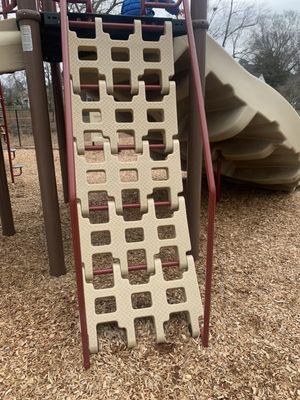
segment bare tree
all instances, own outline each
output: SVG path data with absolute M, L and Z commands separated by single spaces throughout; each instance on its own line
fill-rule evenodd
M 251 28 L 253 28 L 258 22 L 259 16 L 262 11 L 262 3 L 259 7 L 255 0 L 215 0 L 211 2 L 209 11 L 210 33 L 223 47 L 228 49 L 235 58 L 240 58 L 245 55 L 245 42 Z
M 258 24 L 255 30 L 253 30 L 250 40 L 250 47 L 251 53 L 248 57 L 249 62 L 254 65 L 258 73 L 263 74 L 266 82 L 275 88 L 282 87 L 288 81 L 291 76 L 296 74 L 300 69 L 300 13 L 293 11 L 288 11 L 281 14 L 274 14 L 261 16 Z
M 92 0 L 92 4 L 93 12 L 103 14 L 114 14 L 119 12 L 120 11 L 120 7 L 123 1 L 124 0 Z M 86 7 L 84 4 L 80 4 L 76 3 L 77 4 L 69 4 L 68 6 L 70 11 L 77 12 L 82 12 L 84 11 Z

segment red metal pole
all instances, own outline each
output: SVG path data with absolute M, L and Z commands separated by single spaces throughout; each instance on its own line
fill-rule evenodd
M 93 271 L 94 276 L 98 276 L 111 274 L 113 273 L 113 269 L 111 268 L 106 268 L 108 269 L 101 268 L 103 269 L 97 269 Z M 136 265 L 132 265 L 128 267 L 128 271 L 131 272 L 136 271 L 147 270 L 147 265 L 145 264 L 138 264 Z M 167 262 L 162 262 L 162 267 L 166 268 L 170 267 L 174 267 L 179 265 L 179 262 L 177 261 L 169 261 Z
M 1 82 L 0 83 L 0 101 L 2 110 L 3 122 L 4 129 L 5 133 L 6 141 L 8 156 L 11 179 L 12 183 L 15 183 L 14 176 L 11 150 L 10 141 L 10 137 L 8 129 L 7 116 L 6 111 L 6 107 L 3 95 L 3 92 Z
M 222 188 L 222 178 L 221 174 L 222 166 L 222 154 L 220 150 L 218 153 L 217 159 L 216 174 L 216 178 L 217 198 L 217 202 L 219 202 L 221 198 Z
M 63 67 L 65 106 L 65 116 L 67 147 L 68 176 L 69 192 L 69 198 L 71 217 L 72 234 L 77 284 L 77 291 L 80 319 L 83 356 L 83 364 L 85 369 L 88 369 L 90 365 L 86 316 L 84 294 L 83 277 L 81 253 L 80 246 L 80 240 L 77 211 L 76 190 L 73 139 L 72 109 L 71 104 L 70 64 L 68 50 L 68 28 L 67 5 L 66 0 L 61 0 L 60 4 L 61 14 L 61 39 L 62 45 Z
M 213 167 L 208 132 L 202 87 L 198 61 L 192 20 L 189 8 L 189 0 L 183 0 L 188 38 L 191 67 L 195 90 L 195 95 L 197 111 L 199 116 L 199 129 L 202 141 L 207 180 L 208 182 L 209 197 L 208 202 L 208 220 L 207 243 L 205 282 L 204 318 L 204 325 L 202 333 L 202 341 L 204 346 L 207 347 L 209 340 L 209 330 L 211 306 L 212 274 L 213 268 L 213 253 L 214 231 L 214 225 L 216 205 L 216 191 Z
M 1 138 L 0 139 L 0 216 L 2 228 L 2 232 L 4 236 L 11 236 L 15 234 L 15 231 L 12 211 L 9 192 L 6 174 Z

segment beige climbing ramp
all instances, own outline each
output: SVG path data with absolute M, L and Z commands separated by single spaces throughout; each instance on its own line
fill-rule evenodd
M 162 101 L 147 101 L 144 82 L 138 82 L 139 93 L 133 97 L 131 102 L 115 101 L 114 96 L 107 93 L 108 87 L 104 81 L 99 81 L 99 93 L 100 97 L 99 101 L 83 101 L 78 94 L 73 94 L 72 99 L 73 104 L 74 128 L 74 135 L 76 139 L 77 149 L 80 155 L 84 153 L 85 134 L 97 131 L 104 138 L 109 139 L 112 153 L 118 153 L 118 148 L 117 148 L 119 137 L 118 133 L 134 129 L 135 139 L 135 146 L 136 152 L 142 152 L 142 141 L 149 131 L 159 131 L 162 136 L 168 153 L 173 150 L 173 139 L 177 133 L 176 91 L 175 82 L 170 82 L 169 89 L 169 94 L 164 96 Z M 160 116 L 160 120 L 158 121 L 151 118 L 156 111 Z
M 78 198 L 80 199 L 83 215 L 87 217 L 89 213 L 88 194 L 97 191 L 106 191 L 108 196 L 113 197 L 115 201 L 117 211 L 119 214 L 123 212 L 122 201 L 122 192 L 135 189 L 139 191 L 139 197 L 142 211 L 147 211 L 148 206 L 147 201 L 148 196 L 152 194 L 154 189 L 163 188 L 168 188 L 171 205 L 171 209 L 177 209 L 179 201 L 179 193 L 183 191 L 181 175 L 177 172 L 180 171 L 180 152 L 179 141 L 175 140 L 173 146 L 174 151 L 167 156 L 165 160 L 160 160 L 154 161 L 150 156 L 149 146 L 148 142 L 144 141 L 142 146 L 143 152 L 137 155 L 136 161 L 126 161 L 120 160 L 119 154 L 112 154 L 110 145 L 107 141 L 103 143 L 104 149 L 104 160 L 100 163 L 90 163 L 86 161 L 83 155 L 76 156 L 76 177 Z M 103 177 L 102 182 L 88 183 L 87 179 L 88 174 L 103 172 Z M 128 181 L 123 181 L 122 177 L 126 172 L 134 174 L 134 180 Z
M 69 52 L 73 93 L 71 97 L 72 105 L 76 187 L 85 300 L 90 352 L 98 352 L 97 325 L 117 322 L 119 328 L 125 329 L 129 347 L 136 345 L 135 322 L 137 318 L 153 318 L 158 343 L 165 341 L 165 324 L 173 313 L 186 313 L 193 337 L 199 335 L 199 319 L 202 315 L 202 307 L 193 258 L 189 253 L 191 249 L 182 183 L 179 142 L 177 138 L 178 133 L 175 82 L 170 80 L 174 73 L 171 23 L 166 22 L 164 32 L 158 41 L 143 41 L 140 21 L 135 21 L 134 32 L 125 40 L 115 40 L 102 30 L 102 20 L 97 18 L 95 39 L 78 38 L 75 32 L 69 32 Z M 136 282 L 130 280 L 133 268 L 130 256 L 133 252 L 141 252 L 144 256 L 144 280 Z M 138 214 L 125 219 L 124 206 L 124 194 L 131 191 L 138 194 L 139 210 Z M 114 84 L 124 79 L 124 71 L 130 71 L 131 98 L 126 100 L 115 95 Z M 149 75 L 158 74 L 162 90 L 156 97 L 148 99 L 145 87 Z M 167 193 L 168 213 L 159 216 L 154 196 L 158 189 Z M 159 137 L 165 149 L 162 157 L 154 157 L 150 148 L 150 138 Z M 101 270 L 110 269 L 113 280 L 99 288 L 97 278 L 102 278 Z M 128 157 L 119 151 L 125 135 L 133 139 Z M 94 220 L 91 202 L 95 207 L 106 207 L 105 217 Z M 90 83 L 98 88 L 98 94 L 86 96 L 80 88 Z M 163 259 L 164 250 L 176 252 L 177 261 Z M 166 276 L 163 271 L 163 264 L 166 260 L 171 273 Z M 95 142 L 98 150 L 88 149 Z
M 132 347 L 136 345 L 136 339 L 134 323 L 137 318 L 153 317 L 156 333 L 157 342 L 165 342 L 164 324 L 169 320 L 171 314 L 185 312 L 188 316 L 188 320 L 192 336 L 195 337 L 199 336 L 199 317 L 202 312 L 201 301 L 198 286 L 194 284 L 197 280 L 194 264 L 192 256 L 187 256 L 188 268 L 182 275 L 182 279 L 165 280 L 163 274 L 161 262 L 159 259 L 155 259 L 155 273 L 151 275 L 148 283 L 137 285 L 131 285 L 128 280 L 123 278 L 120 272 L 120 265 L 115 263 L 113 266 L 114 276 L 114 284 L 112 287 L 99 290 L 95 290 L 92 283 L 85 283 L 85 294 L 88 325 L 89 347 L 92 353 L 98 352 L 97 325 L 112 322 L 118 322 L 118 327 L 126 330 L 128 346 Z M 134 304 L 134 299 L 136 295 L 142 295 L 146 294 L 150 300 L 148 307 L 140 308 L 136 308 Z M 180 291 L 184 301 L 180 302 L 171 302 L 168 298 L 168 291 L 175 290 Z M 101 300 L 99 302 L 97 308 L 97 300 Z
M 103 32 L 102 18 L 96 18 L 95 39 L 85 38 L 78 38 L 75 32 L 69 32 L 70 60 L 70 69 L 74 91 L 76 93 L 80 93 L 80 85 L 84 83 L 93 83 L 93 73 L 98 74 L 96 81 L 101 77 L 106 81 L 108 93 L 112 93 L 114 85 L 122 74 L 128 74 L 130 81 L 132 93 L 139 93 L 139 79 L 146 74 L 158 74 L 163 94 L 168 94 L 170 87 L 170 79 L 174 74 L 173 50 L 172 41 L 172 24 L 169 22 L 165 24 L 165 31 L 158 41 L 143 41 L 142 36 L 141 20 L 135 20 L 134 25 L 134 32 L 128 36 L 128 40 L 112 40 L 109 33 Z
M 90 223 L 88 218 L 79 217 L 80 221 L 81 235 L 81 246 L 82 260 L 85 266 L 85 279 L 90 282 L 93 278 L 93 272 L 92 261 L 93 255 L 100 254 L 113 254 L 115 258 L 119 260 L 122 276 L 128 277 L 128 267 L 127 252 L 138 248 L 145 249 L 146 256 L 147 270 L 150 274 L 155 272 L 153 260 L 158 256 L 161 248 L 174 246 L 177 247 L 179 266 L 184 271 L 187 267 L 187 258 L 186 253 L 190 248 L 190 244 L 188 228 L 186 218 L 185 200 L 181 195 L 179 198 L 179 209 L 175 211 L 171 217 L 167 218 L 157 218 L 153 199 L 148 199 L 148 211 L 143 215 L 141 220 L 133 221 L 125 221 L 122 215 L 117 215 L 115 203 L 111 201 L 108 202 L 108 215 L 109 221 L 97 224 Z M 91 239 L 94 232 L 105 235 L 108 230 L 110 233 L 109 244 L 91 245 Z M 132 231 L 141 232 L 139 239 L 133 242 L 126 240 L 126 232 Z M 170 228 L 174 233 L 172 238 L 167 237 L 163 238 L 161 234 L 164 228 Z M 78 204 L 78 212 L 82 211 Z M 102 241 L 100 236 L 99 241 Z

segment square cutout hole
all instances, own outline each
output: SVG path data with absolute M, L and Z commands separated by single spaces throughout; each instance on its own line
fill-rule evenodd
M 161 54 L 159 49 L 144 49 L 143 52 L 143 58 L 145 62 L 160 62 L 161 60 Z
M 124 170 L 120 170 L 120 178 L 121 182 L 137 182 L 138 180 L 138 171 L 134 169 L 125 170 L 124 168 Z
M 99 80 L 101 76 L 97 68 L 80 68 L 79 73 L 80 85 L 91 84 L 95 85 L 99 85 Z
M 152 168 L 152 172 L 151 170 L 152 176 L 152 180 L 155 181 L 162 181 L 167 180 L 169 179 L 168 168 Z
M 100 246 L 109 245 L 111 242 L 111 236 L 110 231 L 96 231 L 91 233 L 91 244 L 94 246 Z
M 182 279 L 183 275 L 183 272 L 178 265 L 173 267 L 164 267 L 163 270 L 163 274 L 164 280 L 169 281 L 175 280 Z
M 162 240 L 168 239 L 172 239 L 176 237 L 175 225 L 168 225 L 166 226 L 160 226 L 157 228 L 158 234 L 158 238 Z
M 116 122 L 122 123 L 127 122 L 133 122 L 134 119 L 133 112 L 132 110 L 116 110 L 115 112 L 115 116 Z
M 82 122 L 87 123 L 100 123 L 102 120 L 101 110 L 89 109 L 83 109 L 82 112 Z
M 78 49 L 78 56 L 79 60 L 86 60 L 84 61 L 93 60 L 97 60 L 97 51 L 96 47 L 90 46 L 80 46 Z
M 114 277 L 113 273 L 108 273 L 106 274 L 98 275 L 94 275 L 93 280 L 93 285 L 95 290 L 101 289 L 110 288 L 114 286 Z
M 135 144 L 135 134 L 133 130 L 119 130 L 117 131 L 118 137 L 118 144 L 121 145 L 134 146 Z
M 92 255 L 92 262 L 93 270 L 112 269 L 113 267 L 113 258 L 112 253 L 99 253 L 101 252 Z
M 144 292 L 140 293 L 133 293 L 131 296 L 132 303 L 132 307 L 135 309 L 139 309 L 148 308 L 152 306 L 152 300 L 151 293 L 149 292 Z
M 148 109 L 147 112 L 147 118 L 148 122 L 164 122 L 164 110 L 162 109 Z
M 144 232 L 143 228 L 130 228 L 125 230 L 125 238 L 126 242 L 139 242 L 144 241 Z
M 114 296 L 111 296 L 107 297 L 99 298 L 95 299 L 95 313 L 98 314 L 112 313 L 116 311 L 116 300 Z
M 129 85 L 131 84 L 131 74 L 130 69 L 115 68 L 114 70 L 113 68 L 113 84 L 116 85 L 122 84 Z
M 178 304 L 186 302 L 186 293 L 184 288 L 170 288 L 172 289 L 167 289 L 166 294 L 168 304 Z
M 149 282 L 150 276 L 147 270 L 138 270 L 136 271 L 129 271 L 129 283 L 132 285 L 139 285 L 144 284 Z
M 105 183 L 106 181 L 106 172 L 103 170 L 99 170 L 101 171 L 88 171 L 87 174 L 87 182 L 90 184 L 98 184 Z
M 128 266 L 137 265 L 146 265 L 146 251 L 143 249 L 136 249 L 134 250 L 128 250 L 127 253 L 127 260 Z
M 111 55 L 112 61 L 127 62 L 130 60 L 130 53 L 128 48 L 124 48 L 120 47 L 122 48 L 112 48 L 111 51 Z

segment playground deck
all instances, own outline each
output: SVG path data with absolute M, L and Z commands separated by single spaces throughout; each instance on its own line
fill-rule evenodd
M 16 186 L 10 186 L 17 233 L 14 237 L 1 237 L 0 257 L 1 263 L 0 296 L 0 397 L 6 400 L 21 399 L 107 399 L 111 400 L 210 399 L 236 400 L 251 399 L 297 399 L 299 395 L 299 356 L 297 346 L 299 335 L 297 280 L 299 273 L 300 249 L 292 243 L 300 243 L 299 219 L 300 215 L 300 191 L 292 194 L 272 193 L 224 183 L 223 195 L 217 213 L 214 291 L 211 346 L 207 350 L 202 347 L 199 340 L 190 339 L 182 319 L 178 318 L 172 326 L 167 344 L 157 345 L 151 335 L 151 322 L 142 322 L 144 328 L 138 330 L 138 347 L 130 350 L 115 330 L 106 329 L 101 336 L 102 352 L 92 357 L 93 363 L 89 371 L 82 370 L 81 346 L 77 323 L 76 283 L 74 277 L 68 206 L 63 204 L 60 174 L 57 173 L 68 274 L 57 279 L 49 277 L 34 150 L 18 150 L 18 160 L 26 166 L 26 172 Z M 207 215 L 206 204 L 207 194 L 204 187 L 202 214 Z M 55 161 L 58 172 L 58 152 L 55 150 Z M 203 275 L 198 280 L 203 284 Z

